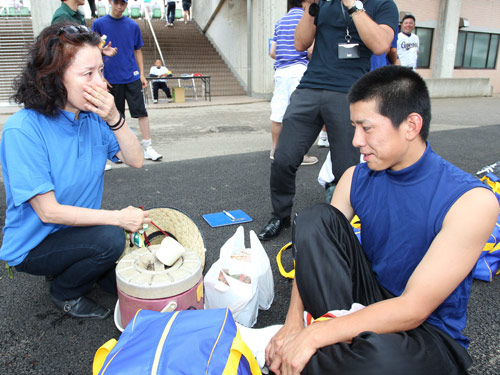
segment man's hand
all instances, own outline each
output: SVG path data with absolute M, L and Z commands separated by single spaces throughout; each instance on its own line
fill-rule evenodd
M 270 369 L 280 375 L 299 375 L 311 358 L 315 353 L 317 349 L 314 344 L 314 330 L 320 325 L 312 325 L 295 334 L 293 334 L 286 337 L 283 343 L 281 351 L 281 365 L 280 369 L 274 369 L 271 365 Z
M 342 2 L 345 8 L 347 9 L 351 9 L 354 5 L 355 1 L 353 0 L 342 0 Z
M 109 42 L 102 50 L 102 54 L 106 56 L 111 57 L 115 56 L 117 53 L 117 47 L 113 47 L 111 46 L 111 42 Z
M 282 365 L 283 346 L 289 337 L 294 337 L 300 332 L 304 329 L 303 323 L 298 325 L 289 324 L 285 324 L 276 334 L 271 340 L 267 346 L 265 352 L 266 363 L 270 368 L 273 371 L 278 375 L 282 374 L 279 372 Z
M 140 78 L 142 85 L 142 89 L 146 88 L 148 84 L 147 80 L 141 72 Z

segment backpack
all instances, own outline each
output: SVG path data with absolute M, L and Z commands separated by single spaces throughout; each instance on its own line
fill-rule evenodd
M 241 338 L 229 309 L 213 309 L 211 310 L 189 310 L 166 313 L 144 310 L 139 310 L 127 326 L 118 341 L 110 340 L 97 351 L 94 360 L 93 375 L 145 374 L 172 375 L 189 374 L 232 375 L 261 375 L 258 363 L 250 350 Z

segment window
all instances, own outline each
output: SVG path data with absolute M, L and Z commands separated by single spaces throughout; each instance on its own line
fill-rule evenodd
M 473 32 L 459 31 L 455 61 L 455 68 L 486 69 L 495 69 L 497 58 L 499 42 L 499 34 L 494 34 Z
M 419 38 L 419 47 L 417 63 L 417 68 L 429 68 L 430 66 L 431 53 L 432 47 L 433 33 L 434 29 L 430 28 L 425 28 L 417 27 L 415 29 L 415 33 Z

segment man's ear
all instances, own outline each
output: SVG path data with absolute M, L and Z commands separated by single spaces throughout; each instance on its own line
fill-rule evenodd
M 407 131 L 406 136 L 408 140 L 414 140 L 415 138 L 420 136 L 420 134 L 422 127 L 423 120 L 420 114 L 413 112 L 408 115 L 406 120 L 407 122 Z

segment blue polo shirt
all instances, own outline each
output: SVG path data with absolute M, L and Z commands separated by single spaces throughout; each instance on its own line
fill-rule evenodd
M 22 262 L 29 252 L 49 235 L 64 227 L 63 225 L 47 224 L 42 222 L 28 201 L 36 195 L 54 191 L 57 201 L 61 204 L 97 209 L 101 207 L 105 163 L 107 159 L 117 161 L 116 154 L 119 150 L 119 145 L 113 133 L 102 119 L 93 113 L 82 112 L 76 121 L 72 112 L 60 111 L 58 116 L 51 118 L 32 110 L 22 109 L 9 118 L 4 125 L 0 147 L 0 159 L 5 187 L 7 208 L 2 247 L 0 249 L 0 259 L 6 261 L 13 267 Z
M 296 64 L 301 64 L 307 66 L 308 62 L 307 51 L 300 52 L 295 49 L 294 38 L 295 30 L 304 12 L 305 11 L 301 8 L 296 7 L 292 9 L 276 23 L 274 32 L 273 41 L 276 42 L 276 60 L 274 65 L 274 69 L 281 69 Z
M 319 0 L 320 11 L 315 20 L 316 29 L 315 44 L 312 57 L 307 69 L 298 87 L 303 88 L 324 89 L 347 93 L 354 82 L 371 69 L 370 60 L 372 53 L 362 42 L 352 19 L 347 12 L 347 9 L 341 7 L 341 0 L 333 0 L 329 1 Z M 364 7 L 369 17 L 378 24 L 389 25 L 397 34 L 399 16 L 397 7 L 393 0 L 363 0 Z M 351 37 L 351 43 L 360 43 L 360 59 L 338 59 L 338 43 L 346 43 L 346 26 L 348 26 Z
M 124 84 L 133 82 L 141 78 L 134 52 L 139 49 L 144 45 L 141 32 L 137 23 L 133 20 L 124 16 L 118 19 L 114 18 L 109 15 L 95 19 L 92 25 L 92 30 L 102 35 L 107 35 L 107 43 L 111 42 L 112 47 L 117 47 L 117 54 L 112 57 L 105 57 L 104 75 L 110 84 Z

